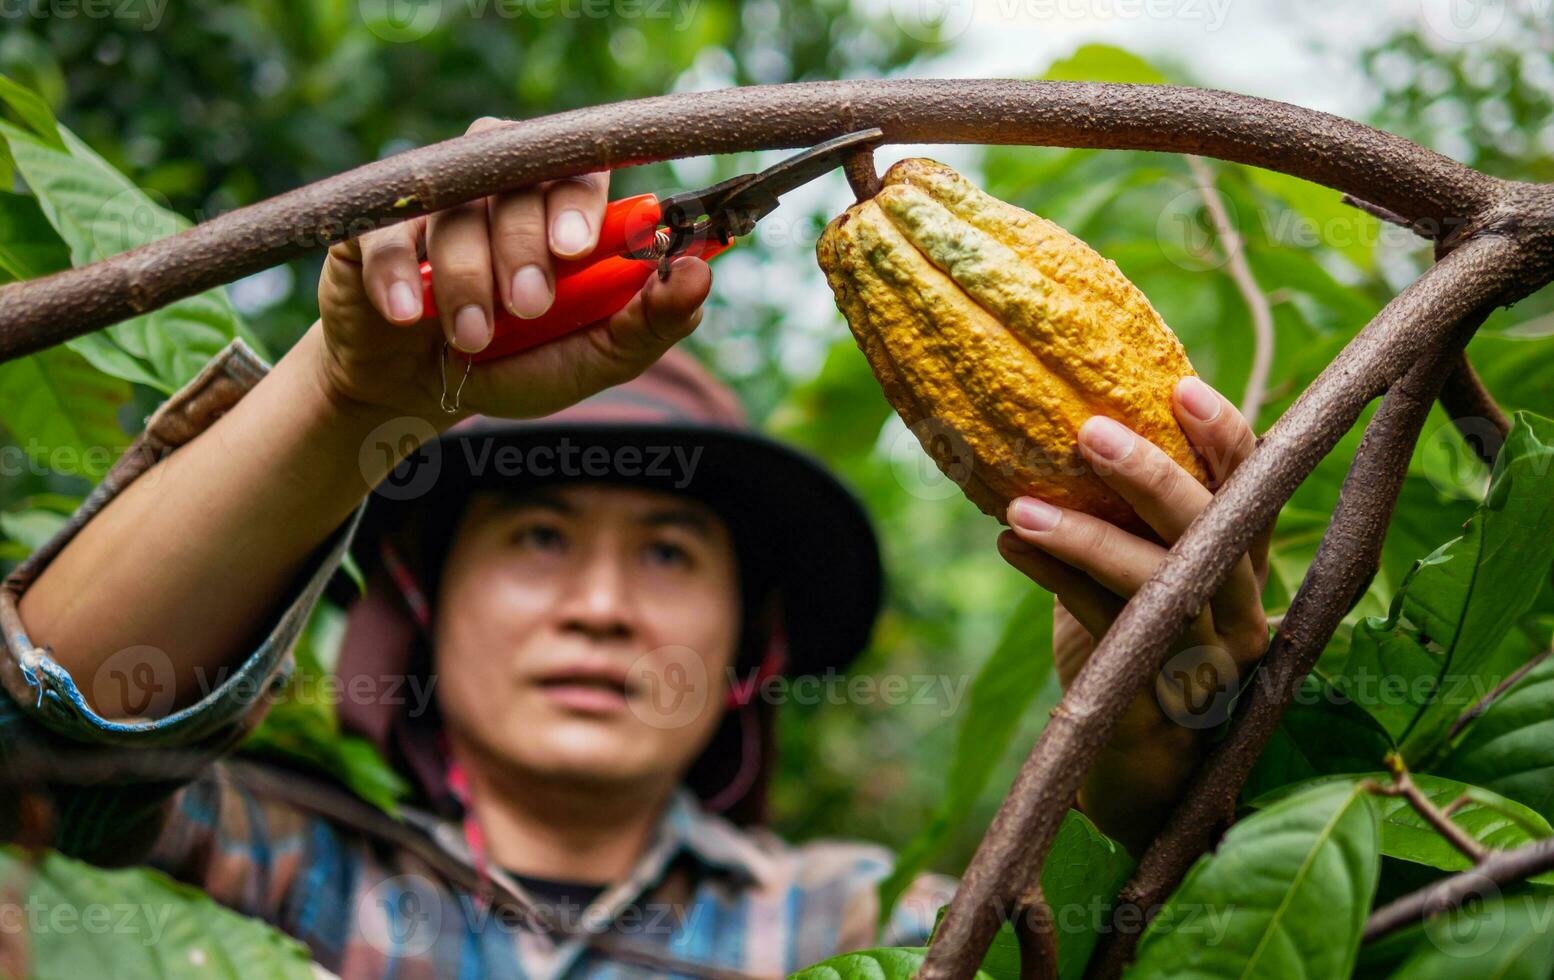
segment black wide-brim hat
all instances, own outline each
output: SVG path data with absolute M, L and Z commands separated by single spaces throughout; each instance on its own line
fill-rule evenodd
M 877 539 L 861 502 L 819 460 L 751 429 L 734 395 L 687 354 L 675 348 L 638 377 L 543 419 L 519 421 L 476 416 L 460 423 L 418 450 L 373 492 L 351 551 L 368 575 L 381 564 L 384 535 L 415 525 L 418 557 L 411 567 L 429 596 L 435 596 L 437 574 L 463 500 L 476 488 L 521 492 L 545 485 L 586 480 L 682 494 L 705 503 L 729 525 L 744 575 L 757 576 L 777 595 L 787 647 L 786 675 L 820 674 L 847 667 L 867 645 L 882 602 L 882 572 Z M 364 603 L 353 618 L 382 615 L 383 603 Z M 351 672 L 349 649 L 342 651 L 341 672 Z M 383 650 L 379 648 L 370 669 L 383 670 Z

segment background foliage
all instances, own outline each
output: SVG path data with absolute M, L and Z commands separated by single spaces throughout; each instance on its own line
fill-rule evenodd
M 689 20 L 451 17 L 412 44 L 344 2 L 195 0 L 154 29 L 116 19 L 16 19 L 0 37 L 0 95 L 0 281 L 27 278 L 97 257 L 390 153 L 458 134 L 478 115 L 522 117 L 618 99 L 731 84 L 882 75 L 913 67 L 939 47 L 835 0 L 695 3 Z M 934 679 L 929 703 L 794 704 L 785 708 L 776 802 L 781 832 L 865 836 L 904 850 L 903 867 L 959 871 L 1059 692 L 1049 669 L 1050 603 L 993 554 L 994 527 L 940 477 L 887 407 L 835 310 L 811 256 L 814 238 L 842 196 L 786 204 L 776 228 L 717 261 L 713 308 L 692 344 L 771 431 L 806 447 L 840 471 L 865 498 L 886 541 L 891 606 L 859 671 Z M 1411 757 L 1495 797 L 1487 815 L 1516 811 L 1523 837 L 1548 834 L 1551 691 L 1547 662 L 1453 746 L 1440 739 L 1408 742 L 1420 716 L 1393 707 L 1330 704 L 1354 665 L 1394 654 L 1420 671 L 1445 670 L 1395 634 L 1393 613 L 1452 591 L 1438 566 L 1414 566 L 1456 537 L 1484 500 L 1490 478 L 1437 408 L 1416 453 L 1378 573 L 1248 787 L 1258 818 L 1230 842 L 1264 855 L 1259 835 L 1327 819 L 1340 831 L 1319 845 L 1379 854 L 1376 868 L 1358 858 L 1348 893 L 1358 907 L 1424 868 L 1445 872 L 1453 855 L 1398 828 L 1383 806 L 1322 778 L 1380 769 L 1380 755 L 1401 739 Z M 13 562 L 47 539 L 160 401 L 230 336 L 242 334 L 273 360 L 315 319 L 316 255 L 0 369 L 0 416 L 7 466 L 0 470 L 0 557 Z M 1183 339 L 1199 372 L 1233 399 L 1242 398 L 1254 343 L 1247 306 L 1224 270 L 1224 253 L 1184 159 L 1154 154 L 1006 147 L 945 152 L 994 194 L 1053 218 L 1118 262 Z M 1341 345 L 1430 259 L 1419 242 L 1339 203 L 1337 194 L 1285 176 L 1209 161 L 1276 323 L 1273 368 L 1258 429 L 1268 426 Z M 1515 42 L 1443 49 L 1424 32 L 1404 31 L 1367 49 L 1362 67 L 1384 96 L 1373 121 L 1504 177 L 1549 180 L 1551 147 L 1537 134 L 1550 109 L 1551 74 Z M 1544 295 L 1491 318 L 1470 351 L 1504 407 L 1554 416 L 1554 315 Z M 363 745 L 340 737 L 328 707 L 301 702 L 279 706 L 248 747 L 342 773 L 363 796 L 390 808 L 402 785 Z M 1489 682 L 1548 646 L 1554 613 L 1547 554 L 1521 535 L 1531 562 L 1501 572 L 1520 584 L 1477 593 L 1500 628 L 1474 666 L 1476 680 Z M 1286 506 L 1276 540 L 1266 604 L 1280 614 L 1309 562 L 1358 438 L 1358 425 Z M 1116 48 L 1085 46 L 1031 76 L 1143 82 L 1195 80 L 1186 66 L 1150 63 Z M 761 164 L 760 154 L 635 168 L 616 174 L 617 194 L 697 185 Z M 329 667 L 339 614 L 322 608 L 299 651 L 303 673 Z M 1521 465 L 1543 480 L 1539 422 L 1523 419 Z M 1195 871 L 1191 890 L 1234 878 L 1234 849 L 1222 868 Z M 1102 836 L 1079 828 L 1065 839 L 1111 854 Z M 1546 514 L 1519 509 L 1514 518 L 1545 529 Z M 1475 533 L 1490 534 L 1495 516 L 1479 510 Z M 1457 624 L 1474 596 L 1458 588 Z M 1149 955 L 1172 955 L 1164 932 Z M 1436 711 L 1425 734 L 1452 720 Z

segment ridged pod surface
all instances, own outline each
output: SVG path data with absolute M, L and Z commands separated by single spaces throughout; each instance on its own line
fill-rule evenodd
M 1112 263 L 1058 225 L 983 192 L 949 167 L 925 158 L 903 159 L 886 171 L 880 192 L 832 220 L 817 243 L 817 256 L 852 331 L 890 402 L 943 472 L 983 511 L 1003 521 L 1009 499 L 1026 493 L 1124 525 L 1139 524 L 1131 507 L 1093 472 L 1077 451 L 1077 430 L 1092 414 L 1112 417 L 1152 441 L 1203 483 L 1209 476 L 1172 414 L 1172 392 L 1178 379 L 1194 373 L 1182 346 L 1143 294 Z

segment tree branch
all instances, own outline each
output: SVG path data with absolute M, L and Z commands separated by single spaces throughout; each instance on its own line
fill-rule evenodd
M 1019 942 L 1020 958 L 1019 980 L 1056 980 L 1058 973 L 1058 935 L 1053 915 L 1038 882 L 1018 908 L 1013 921 L 1015 933 Z
M 1225 252 L 1229 276 L 1247 305 L 1254 336 L 1254 348 L 1252 362 L 1240 408 L 1242 413 L 1254 427 L 1266 396 L 1275 343 L 1273 316 L 1268 298 L 1258 284 L 1247 259 L 1244 241 L 1229 215 L 1223 199 L 1216 186 L 1214 172 L 1201 157 L 1187 154 L 1186 159 L 1193 174 L 1221 247 Z
M 929 980 L 966 976 L 975 970 L 999 924 L 997 909 L 1025 882 L 1036 879 L 1064 812 L 1134 695 L 1160 668 L 1174 640 L 1220 586 L 1260 529 L 1267 526 L 1293 491 L 1353 423 L 1368 402 L 1396 382 L 1409 363 L 1398 352 L 1428 350 L 1443 343 L 1472 314 L 1518 293 L 1529 266 L 1544 270 L 1549 260 L 1543 247 L 1525 253 L 1520 242 L 1496 236 L 1475 236 L 1465 241 L 1392 300 L 1307 388 L 1171 549 L 1151 577 L 1131 599 L 1091 655 L 1038 740 L 977 851 L 937 932 L 921 974 Z
M 1458 797 L 1445 811 L 1438 807 L 1416 786 L 1400 755 L 1389 753 L 1386 763 L 1394 781 L 1391 785 L 1383 785 L 1368 780 L 1364 787 L 1374 795 L 1401 797 L 1435 829 L 1442 837 L 1475 865 L 1480 864 L 1491 852 L 1487 847 L 1474 838 L 1451 819 L 1451 814 L 1472 799 L 1467 796 Z
M 1510 429 L 1510 421 L 1483 384 L 1468 358 L 1466 352 L 1458 353 L 1440 396 L 1441 404 L 1451 417 L 1458 431 L 1484 464 L 1491 470 Z
M 1493 689 L 1481 699 L 1466 710 L 1455 720 L 1448 733 L 1447 742 L 1451 742 L 1464 730 L 1529 673 L 1540 665 L 1554 653 L 1554 646 L 1536 655 L 1507 676 Z
M 1281 171 L 1348 192 L 1403 216 L 1417 227 L 1457 230 L 1520 187 L 1484 175 L 1400 137 L 1328 114 L 1231 93 L 1170 86 L 962 79 L 910 79 L 797 83 L 679 94 L 599 106 L 522 121 L 398 154 L 223 215 L 180 233 L 90 265 L 0 288 L 0 361 L 26 354 L 255 272 L 364 231 L 515 187 L 595 170 L 705 154 L 804 146 L 857 129 L 879 125 L 887 142 L 1032 144 L 1194 153 Z
M 1497 894 L 1500 890 L 1554 869 L 1554 838 L 1545 838 L 1509 851 L 1493 851 L 1475 867 L 1440 880 L 1420 890 L 1405 896 L 1373 912 L 1366 922 L 1362 942 L 1374 942 L 1408 925 L 1460 907 L 1475 898 Z
M 1241 789 L 1301 684 L 1379 564 L 1384 537 L 1418 437 L 1451 361 L 1438 343 L 1434 357 L 1422 357 L 1388 392 L 1368 425 L 1340 491 L 1338 504 L 1313 560 L 1227 733 L 1202 762 L 1181 801 L 1119 894 L 1113 919 L 1136 915 L 1141 922 L 1169 896 L 1198 857 L 1210 849 L 1232 817 Z M 1131 959 L 1141 931 L 1131 927 L 1104 934 L 1092 960 L 1090 976 L 1100 978 L 1118 977 Z M 1482 312 L 1472 311 L 1447 339 L 1455 350 L 1483 320 Z

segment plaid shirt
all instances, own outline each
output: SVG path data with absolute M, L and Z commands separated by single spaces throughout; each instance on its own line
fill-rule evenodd
M 878 884 L 891 868 L 890 854 L 876 845 L 828 840 L 790 846 L 765 830 L 742 830 L 702 810 L 686 790 L 673 795 L 634 870 L 583 909 L 542 905 L 499 868 L 479 878 L 458 824 L 409 808 L 394 820 L 331 786 L 309 787 L 307 779 L 223 759 L 259 721 L 265 693 L 284 686 L 292 670 L 291 648 L 347 549 L 361 510 L 318 547 L 265 640 L 199 702 L 153 721 L 114 721 L 94 714 L 71 676 L 29 637 L 16 609 L 19 596 L 86 521 L 158 459 L 194 438 L 257 383 L 268 368 L 240 341 L 234 341 L 152 416 L 145 430 L 56 537 L 15 570 L 0 587 L 0 764 L 6 775 L 0 817 L 9 839 L 27 829 L 19 786 L 38 786 L 49 815 L 48 843 L 66 853 L 101 863 L 144 863 L 202 888 L 219 902 L 268 921 L 307 944 L 318 963 L 346 977 L 430 977 L 777 976 L 845 950 L 875 945 L 922 945 L 954 884 L 943 876 L 922 875 L 902 898 L 882 936 L 877 934 Z M 92 683 L 115 683 L 111 659 Z

